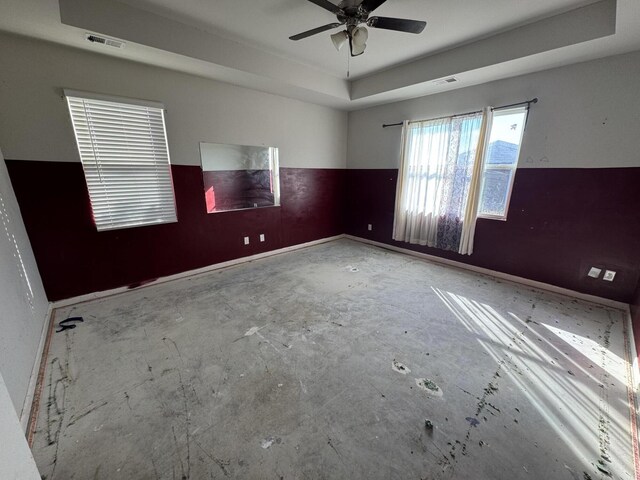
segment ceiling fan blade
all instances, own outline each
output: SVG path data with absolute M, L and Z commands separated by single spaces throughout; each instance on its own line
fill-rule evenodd
M 371 27 L 377 28 L 417 34 L 421 33 L 424 29 L 426 25 L 426 21 L 421 21 L 405 19 L 385 17 L 370 17 L 366 24 Z
M 326 25 L 297 34 L 288 38 L 291 40 L 297 41 L 325 31 L 330 30 L 334 28 L 342 26 L 342 23 L 332 23 Z
M 317 5 L 335 14 L 341 13 L 342 9 L 327 0 L 308 0 L 308 1 Z
M 372 12 L 384 3 L 387 1 L 385 0 L 363 0 L 363 1 L 360 6 L 361 8 L 367 12 Z

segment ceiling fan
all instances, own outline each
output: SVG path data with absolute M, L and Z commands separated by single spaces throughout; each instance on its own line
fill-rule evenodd
M 351 56 L 358 56 L 365 52 L 368 31 L 362 24 L 370 27 L 417 34 L 421 33 L 427 25 L 425 21 L 386 17 L 368 16 L 387 0 L 363 0 L 359 3 L 352 1 L 346 0 L 341 3 L 342 7 L 325 0 L 307 0 L 335 14 L 338 21 L 291 36 L 290 40 L 297 41 L 319 33 L 345 25 L 346 29 L 330 36 L 332 41 L 338 51 L 349 41 Z

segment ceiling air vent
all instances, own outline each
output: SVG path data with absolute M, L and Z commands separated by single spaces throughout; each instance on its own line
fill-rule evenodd
M 449 78 L 439 79 L 434 81 L 434 82 L 436 85 L 440 85 L 454 83 L 458 81 L 455 77 L 447 77 Z
M 98 35 L 86 33 L 85 38 L 89 41 L 93 43 L 100 44 L 112 47 L 119 48 L 123 48 L 125 44 L 124 42 L 110 38 L 98 36 Z

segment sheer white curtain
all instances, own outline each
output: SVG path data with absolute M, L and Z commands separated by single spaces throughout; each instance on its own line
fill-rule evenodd
M 478 174 L 477 150 L 487 124 L 482 113 L 424 121 L 404 123 L 400 169 L 398 179 L 393 237 L 396 240 L 465 253 L 472 251 L 473 235 L 464 229 L 466 225 L 475 224 L 481 175 L 482 169 Z M 473 205 L 467 205 L 471 188 L 473 201 Z
M 396 195 L 396 214 L 394 220 L 394 239 L 424 245 L 434 246 L 436 242 L 437 227 L 443 190 L 444 173 L 451 132 L 451 118 L 447 118 L 424 122 L 405 122 L 403 127 L 402 158 L 398 179 L 398 186 Z M 429 162 L 422 161 L 423 158 L 430 158 Z
M 490 134 L 490 127 L 492 123 L 493 113 L 491 107 L 486 107 L 483 112 L 483 117 L 479 135 L 469 189 L 460 242 L 459 253 L 470 255 L 473 253 L 473 248 L 476 224 L 480 205 L 480 198 L 482 187 L 482 181 L 486 154 L 488 146 Z

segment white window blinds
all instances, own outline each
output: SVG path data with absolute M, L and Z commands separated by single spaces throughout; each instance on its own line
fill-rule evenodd
M 98 231 L 172 222 L 177 221 L 175 203 L 164 119 L 164 108 L 160 105 L 153 105 L 143 102 L 123 103 L 92 96 L 65 91 L 90 197 L 94 220 Z

